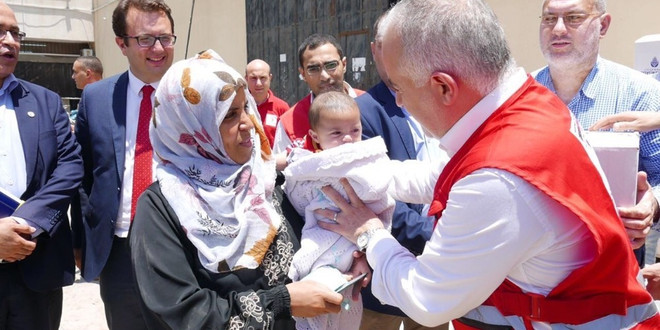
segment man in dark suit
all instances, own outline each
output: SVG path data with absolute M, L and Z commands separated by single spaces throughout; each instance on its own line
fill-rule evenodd
M 0 214 L 0 281 L 0 329 L 58 329 L 62 310 L 62 287 L 74 283 L 74 269 L 70 230 L 67 213 L 71 197 L 82 179 L 82 167 L 79 148 L 70 130 L 68 117 L 57 94 L 44 88 L 16 78 L 13 73 L 18 60 L 20 41 L 26 36 L 19 29 L 14 13 L 5 3 L 0 3 L 0 186 L 7 193 L 18 197 L 24 201 L 12 214 Z
M 388 149 L 388 155 L 391 159 L 400 160 L 418 159 L 424 161 L 434 157 L 440 157 L 438 145 L 426 137 L 420 125 L 403 109 L 396 104 L 395 94 L 387 85 L 387 75 L 381 64 L 381 36 L 378 31 L 378 25 L 384 14 L 374 24 L 374 40 L 371 44 L 372 56 L 381 81 L 355 100 L 360 108 L 363 139 L 379 136 L 383 138 Z M 423 205 L 415 204 L 408 204 L 397 201 L 392 222 L 392 233 L 401 244 L 417 255 L 421 254 L 427 241 L 430 237 L 433 229 L 434 219 L 427 216 Z M 395 307 L 381 304 L 371 293 L 371 285 L 362 290 L 364 309 L 361 329 L 398 329 L 402 321 L 405 330 L 416 329 L 430 329 L 420 325 L 408 317 L 399 309 Z M 449 325 L 445 324 L 431 329 L 446 329 Z
M 83 187 L 88 197 L 87 205 L 77 208 L 85 211 L 83 216 L 79 210 L 74 220 L 83 229 L 79 232 L 74 228 L 76 253 L 81 259 L 83 277 L 89 281 L 100 276 L 101 296 L 104 302 L 109 329 L 142 329 L 146 328 L 140 309 L 140 299 L 133 276 L 127 237 L 138 197 L 153 180 L 153 163 L 148 130 L 154 99 L 154 92 L 162 76 L 172 64 L 174 45 L 176 38 L 173 34 L 173 21 L 170 8 L 161 0 L 121 0 L 113 12 L 112 22 L 117 44 L 129 63 L 129 71 L 86 86 L 82 94 L 76 126 L 76 137 L 81 145 L 85 172 Z

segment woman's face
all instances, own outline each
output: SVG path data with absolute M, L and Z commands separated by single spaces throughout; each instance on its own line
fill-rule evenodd
M 253 145 L 250 132 L 253 127 L 252 123 L 247 112 L 247 102 L 245 92 L 243 88 L 238 88 L 236 95 L 225 117 L 221 123 L 219 129 L 225 150 L 230 158 L 238 164 L 245 164 L 250 158 L 252 153 Z

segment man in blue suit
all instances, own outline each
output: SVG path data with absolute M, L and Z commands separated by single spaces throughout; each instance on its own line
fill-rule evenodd
M 80 259 L 83 277 L 90 282 L 100 276 L 100 289 L 105 308 L 106 318 L 110 329 L 145 329 L 146 325 L 140 309 L 140 299 L 133 276 L 127 237 L 138 195 L 153 181 L 153 164 L 148 133 L 149 120 L 154 100 L 153 90 L 157 88 L 160 79 L 171 65 L 176 38 L 173 34 L 173 21 L 170 8 L 161 0 L 120 0 L 113 13 L 112 22 L 117 44 L 129 63 L 129 71 L 88 85 L 82 93 L 76 125 L 76 137 L 81 145 L 85 172 L 82 188 L 88 196 L 87 204 L 78 208 L 74 222 L 76 257 Z
M 0 3 L 0 186 L 7 193 L 18 197 L 24 201 L 14 212 L 0 214 L 0 305 L 0 329 L 58 329 L 62 310 L 62 287 L 74 283 L 74 268 L 70 230 L 67 213 L 71 197 L 82 179 L 82 167 L 79 148 L 69 128 L 68 117 L 57 94 L 44 88 L 16 78 L 13 73 L 18 60 L 20 41 L 26 36 L 19 29 L 14 13 L 5 3 Z
M 381 64 L 381 46 L 382 36 L 378 31 L 378 25 L 380 21 L 386 14 L 382 14 L 374 25 L 374 40 L 371 44 L 372 56 L 381 81 L 355 100 L 360 108 L 363 139 L 379 136 L 383 138 L 388 149 L 388 155 L 391 159 L 402 160 L 417 159 L 423 161 L 427 161 L 433 158 L 442 157 L 437 141 L 429 139 L 424 133 L 420 125 L 403 109 L 396 104 L 395 94 L 387 85 L 387 75 Z M 392 232 L 399 242 L 416 255 L 421 254 L 427 241 L 430 237 L 433 229 L 434 219 L 425 215 L 428 211 L 423 205 L 402 203 L 397 201 L 392 222 Z M 416 329 L 429 329 L 420 325 L 405 315 L 402 311 L 395 307 L 381 304 L 371 293 L 370 285 L 362 291 L 364 309 L 362 323 L 360 329 L 398 330 L 402 321 L 405 330 Z M 430 329 L 447 329 L 447 323 L 438 327 Z

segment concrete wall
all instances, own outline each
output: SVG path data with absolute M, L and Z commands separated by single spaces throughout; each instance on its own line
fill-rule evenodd
M 7 0 L 6 2 L 15 13 L 20 29 L 26 33 L 29 39 L 34 40 L 39 40 L 73 42 L 94 42 L 94 21 L 92 13 L 92 4 L 91 0 Z
M 632 67 L 634 62 L 634 41 L 645 35 L 660 33 L 660 23 L 657 18 L 660 13 L 660 1 L 654 0 L 609 0 L 607 10 L 612 16 L 612 22 L 605 38 L 601 40 L 601 56 L 628 66 Z M 545 61 L 539 47 L 538 34 L 542 0 L 485 0 L 493 8 L 504 27 L 512 52 L 518 63 L 528 71 L 532 71 L 545 65 Z
M 177 43 L 175 47 L 175 61 L 191 56 L 200 51 L 210 48 L 217 52 L 232 66 L 240 71 L 245 67 L 247 54 L 246 47 L 246 36 L 245 5 L 243 0 L 195 0 L 192 23 L 190 26 L 190 21 L 193 0 L 170 0 L 166 2 L 171 7 L 175 24 L 174 31 L 177 36 Z M 115 42 L 115 38 L 111 24 L 112 12 L 117 5 L 117 0 L 93 0 L 94 7 L 96 54 L 104 64 L 105 78 L 124 71 L 129 67 L 126 59 L 121 53 Z

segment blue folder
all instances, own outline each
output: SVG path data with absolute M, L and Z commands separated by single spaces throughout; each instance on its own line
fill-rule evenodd
M 0 218 L 11 216 L 18 207 L 22 202 L 20 199 L 2 188 L 0 188 Z

